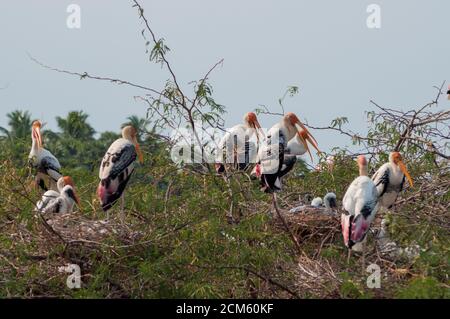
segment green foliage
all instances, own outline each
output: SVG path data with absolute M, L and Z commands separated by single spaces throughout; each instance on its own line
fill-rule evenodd
M 444 298 L 446 299 L 450 298 L 450 291 L 449 287 L 439 282 L 436 278 L 430 277 L 423 278 L 416 278 L 410 281 L 408 285 L 398 290 L 396 297 L 404 299 L 440 299 Z

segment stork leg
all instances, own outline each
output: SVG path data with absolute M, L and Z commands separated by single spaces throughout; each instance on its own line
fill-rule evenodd
M 347 265 L 351 264 L 350 263 L 351 253 L 353 251 L 350 249 L 352 248 L 348 249 L 347 261 Z
M 365 263 L 366 244 L 366 239 L 364 239 L 364 241 L 362 243 L 362 271 L 364 275 L 365 271 L 366 266 L 365 268 L 366 261 Z
M 123 192 L 122 196 L 121 194 L 121 199 L 120 216 L 120 220 L 122 224 L 124 223 L 125 219 L 125 215 L 124 211 L 125 205 L 125 192 Z

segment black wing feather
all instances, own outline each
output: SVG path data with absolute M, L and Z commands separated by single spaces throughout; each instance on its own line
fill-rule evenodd
M 40 166 L 39 168 L 42 173 L 47 173 L 48 170 L 52 170 L 60 174 L 60 168 L 57 164 L 53 158 L 49 157 L 45 157 L 41 159 Z
M 387 168 L 382 176 L 381 176 L 379 181 L 377 182 L 376 187 L 378 187 L 381 183 L 383 186 L 382 192 L 379 195 L 379 197 L 383 196 L 387 189 L 387 186 L 389 183 L 390 170 L 388 169 Z
M 118 177 L 124 170 L 136 160 L 137 154 L 134 145 L 130 144 L 124 146 L 120 152 L 121 153 L 110 154 L 106 154 L 111 156 L 109 160 L 112 167 L 110 171 L 109 179 L 114 179 Z M 105 161 L 104 166 L 105 164 L 109 161 Z

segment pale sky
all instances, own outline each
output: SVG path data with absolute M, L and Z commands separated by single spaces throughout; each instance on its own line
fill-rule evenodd
M 215 63 L 223 57 L 225 63 L 211 75 L 216 100 L 227 107 L 226 124 L 230 127 L 241 121 L 243 114 L 263 104 L 278 112 L 277 100 L 289 85 L 299 85 L 301 94 L 285 102 L 286 111 L 292 111 L 315 126 L 326 126 L 337 116 L 348 116 L 352 130 L 363 131 L 366 127 L 364 111 L 374 109 L 368 102 L 372 99 L 382 105 L 401 108 L 422 105 L 435 96 L 434 86 L 450 80 L 450 1 L 438 0 L 369 0 L 310 0 L 226 0 L 141 0 L 153 28 L 159 37 L 164 37 L 171 51 L 168 56 L 182 85 L 187 89 L 189 81 L 199 79 Z M 0 91 L 0 126 L 6 126 L 6 113 L 19 108 L 30 110 L 34 117 L 47 121 L 50 128 L 56 129 L 55 116 L 65 116 L 68 111 L 81 109 L 90 114 L 90 123 L 99 132 L 107 130 L 117 131 L 127 116 L 134 114 L 145 116 L 146 110 L 144 105 L 134 101 L 133 96 L 143 92 L 133 88 L 72 77 L 43 69 L 28 59 L 27 52 L 43 62 L 56 67 L 98 75 L 116 77 L 160 89 L 168 77 L 160 67 L 149 62 L 141 34 L 142 26 L 130 1 L 80 0 L 38 1 L 8 0 L 0 1 L 0 87 L 7 87 Z M 329 132 L 312 132 L 325 152 L 334 146 L 349 144 L 348 139 Z M 70 29 L 66 27 L 67 5 L 75 3 L 81 7 L 81 29 Z M 366 24 L 368 5 L 373 3 L 381 6 L 381 29 L 369 29 Z M 264 116 L 259 120 L 264 127 L 271 127 L 279 118 Z M 449 107 L 444 96 L 440 107 Z

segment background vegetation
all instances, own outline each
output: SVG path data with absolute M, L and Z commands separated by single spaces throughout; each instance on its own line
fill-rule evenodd
M 300 161 L 284 181 L 285 188 L 275 201 L 289 228 L 285 226 L 274 208 L 274 198 L 259 191 L 258 182 L 246 174 L 229 170 L 226 176 L 216 175 L 208 163 L 193 165 L 172 163 L 169 152 L 174 141 L 164 135 L 164 128 L 188 128 L 204 147 L 198 136 L 209 128 L 223 128 L 222 114 L 227 110 L 213 99 L 213 91 L 207 80 L 220 61 L 198 80 L 192 82 L 192 95 L 184 93 L 168 60 L 169 49 L 163 39 L 158 39 L 138 2 L 132 1 L 144 26 L 143 32 L 150 61 L 162 64 L 169 76 L 160 89 L 149 88 L 123 80 L 91 75 L 85 72 L 59 71 L 83 79 L 91 79 L 138 87 L 146 94 L 136 97 L 148 110 L 147 120 L 132 116 L 123 121 L 138 127 L 145 160 L 131 180 L 126 195 L 126 217 L 122 223 L 118 218 L 118 206 L 113 209 L 110 220 L 106 221 L 95 194 L 98 181 L 97 171 L 103 154 L 119 132 L 95 132 L 85 112 L 75 111 L 57 119 L 58 131 L 44 130 L 45 146 L 61 161 L 64 175 L 73 176 L 82 202 L 82 211 L 48 220 L 32 211 L 40 195 L 33 185 L 32 173 L 26 165 L 31 143 L 30 133 L 32 114 L 20 110 L 7 114 L 9 127 L 0 129 L 0 297 L 149 298 L 449 298 L 449 188 L 450 184 L 448 154 L 450 112 L 439 108 L 443 85 L 437 88 L 438 95 L 428 104 L 405 112 L 380 106 L 372 101 L 373 111 L 367 113 L 368 134 L 358 134 L 347 129 L 350 123 L 344 118 L 335 119 L 328 127 L 309 127 L 335 131 L 348 136 L 354 143 L 354 149 L 335 148 L 330 153 L 335 156 L 332 169 L 322 160 L 319 169 L 312 169 Z M 391 150 L 401 150 L 415 183 L 414 188 L 407 188 L 391 211 L 380 211 L 374 225 L 376 231 L 383 216 L 388 222 L 390 237 L 401 247 L 419 245 L 420 253 L 412 258 L 384 256 L 378 249 L 373 234 L 369 236 L 367 263 L 375 263 L 382 268 L 381 289 L 369 289 L 366 284 L 368 274 L 361 266 L 360 255 L 354 255 L 347 264 L 347 252 L 340 235 L 340 217 L 301 214 L 292 219 L 287 211 L 294 206 L 331 191 L 336 193 L 340 202 L 347 187 L 358 174 L 354 159 L 359 154 L 368 155 L 372 172 L 386 161 Z M 68 263 L 81 265 L 83 288 L 71 290 L 64 284 L 68 275 L 57 270 Z M 284 113 L 283 101 L 286 95 L 279 101 L 283 112 L 271 114 L 278 116 Z M 286 94 L 296 94 L 298 90 L 291 87 Z M 35 61 L 48 69 L 56 69 Z M 271 112 L 266 108 L 258 112 Z

